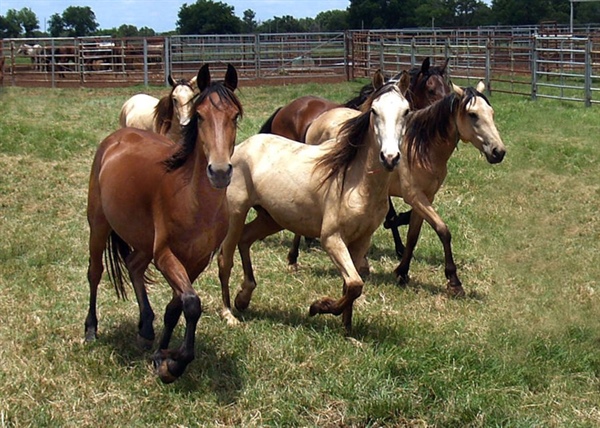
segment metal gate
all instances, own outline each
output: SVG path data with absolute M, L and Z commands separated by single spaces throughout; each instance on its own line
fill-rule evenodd
M 586 106 L 600 102 L 600 100 L 593 100 L 592 91 L 597 89 L 592 89 L 592 81 L 600 77 L 593 74 L 592 59 L 592 42 L 589 38 L 562 36 L 536 36 L 534 46 L 532 68 L 532 99 L 541 98 L 550 98 L 573 101 L 583 101 Z

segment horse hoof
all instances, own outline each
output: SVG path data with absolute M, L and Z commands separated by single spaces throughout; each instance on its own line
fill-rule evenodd
M 86 330 L 84 340 L 85 343 L 89 343 L 93 342 L 97 339 L 96 332 L 95 330 Z
M 398 285 L 402 286 L 406 286 L 409 283 L 410 279 L 409 275 L 407 274 L 401 274 L 397 276 L 397 281 Z
M 239 292 L 235 299 L 234 303 L 237 310 L 241 312 L 247 309 L 249 305 L 249 301 L 240 297 L 240 293 Z
M 138 334 L 136 338 L 137 346 L 141 349 L 145 351 L 151 350 L 153 346 L 154 342 L 153 340 L 147 339 Z
M 227 325 L 233 327 L 237 326 L 241 324 L 239 320 L 228 310 L 223 310 L 221 313 L 221 318 L 225 321 Z
M 466 295 L 464 290 L 462 286 L 461 285 L 455 286 L 448 285 L 447 290 L 448 293 L 450 297 L 453 297 L 458 298 L 463 297 Z
M 288 270 L 293 273 L 297 272 L 299 269 L 299 267 L 297 263 L 292 263 L 288 264 Z
M 172 383 L 177 380 L 178 377 L 174 375 L 169 371 L 168 362 L 172 360 L 166 359 L 158 363 L 156 367 L 156 371 L 158 376 L 163 383 L 168 384 Z
M 335 303 L 333 299 L 327 297 L 316 301 L 312 303 L 309 309 L 309 316 L 314 316 L 317 314 L 329 313 L 333 313 L 332 308 Z

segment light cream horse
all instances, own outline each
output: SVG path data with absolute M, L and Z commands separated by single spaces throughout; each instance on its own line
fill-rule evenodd
M 447 226 L 432 205 L 433 201 L 447 174 L 447 162 L 460 141 L 469 142 L 480 151 L 491 164 L 500 163 L 504 158 L 506 150 L 494 121 L 494 110 L 482 92 L 486 86 L 481 81 L 476 88 L 463 89 L 453 85 L 454 92 L 427 108 L 413 112 L 408 118 L 407 129 L 401 147 L 402 154 L 397 174 L 394 174 L 389 191 L 391 196 L 402 197 L 413 209 L 410 220 L 406 246 L 400 263 L 395 272 L 398 281 L 403 284 L 409 281 L 408 272 L 414 249 L 418 240 L 423 220 L 427 221 L 436 232 L 443 245 L 445 260 L 445 271 L 448 293 L 453 296 L 463 296 L 464 291 L 458 276 L 451 249 L 451 234 Z
M 320 237 L 321 243 L 342 275 L 344 285 L 342 297 L 338 300 L 328 297 L 315 301 L 310 308 L 310 316 L 319 313 L 343 314 L 343 323 L 347 330 L 351 329 L 353 302 L 362 294 L 363 283 L 356 266 L 364 257 L 370 245 L 372 235 L 382 222 L 388 209 L 389 181 L 400 158 L 399 143 L 402 139 L 409 105 L 404 95 L 409 84 L 408 75 L 398 84 L 381 86 L 366 103 L 364 112 L 346 123 L 337 138 L 316 146 L 306 145 L 271 134 L 258 134 L 238 145 L 232 158 L 233 178 L 227 193 L 230 211 L 229 231 L 224 241 L 218 260 L 223 302 L 222 316 L 232 325 L 238 322 L 231 312 L 229 285 L 235 247 L 239 247 L 244 273 L 242 288 L 235 300 L 237 310 L 244 310 L 248 305 L 256 285 L 250 257 L 250 246 L 256 241 L 284 229 L 309 237 Z M 257 218 L 245 225 L 246 216 L 251 207 L 257 210 Z
M 178 142 L 182 141 L 182 128 L 188 124 L 193 114 L 193 101 L 196 94 L 195 88 L 196 76 L 190 80 L 183 79 L 176 81 L 169 74 L 168 81 L 172 88 L 169 94 L 159 99 L 146 94 L 137 94 L 128 99 L 123 105 L 119 117 L 120 127 L 133 127 L 158 133 L 166 136 L 173 141 Z

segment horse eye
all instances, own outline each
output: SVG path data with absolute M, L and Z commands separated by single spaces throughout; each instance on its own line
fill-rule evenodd
M 376 116 L 378 116 L 378 114 L 372 107 L 371 109 L 371 113 Z
M 409 115 L 410 111 L 411 110 L 406 109 L 408 110 L 405 110 L 404 115 L 405 117 Z
M 470 118 L 474 120 L 477 120 L 478 119 L 478 115 L 476 113 L 470 112 L 469 115 Z

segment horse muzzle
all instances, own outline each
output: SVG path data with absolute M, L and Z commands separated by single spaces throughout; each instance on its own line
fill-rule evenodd
M 503 148 L 496 147 L 490 148 L 488 147 L 484 152 L 485 155 L 487 160 L 490 164 L 494 164 L 502 162 L 507 151 Z
M 380 161 L 384 168 L 388 171 L 392 171 L 399 164 L 400 158 L 400 153 L 398 152 L 390 154 L 385 154 L 384 152 L 380 152 Z
M 231 163 L 225 164 L 209 164 L 207 167 L 207 175 L 212 186 L 217 189 L 221 189 L 225 188 L 230 184 L 232 176 L 233 171 L 233 167 Z

